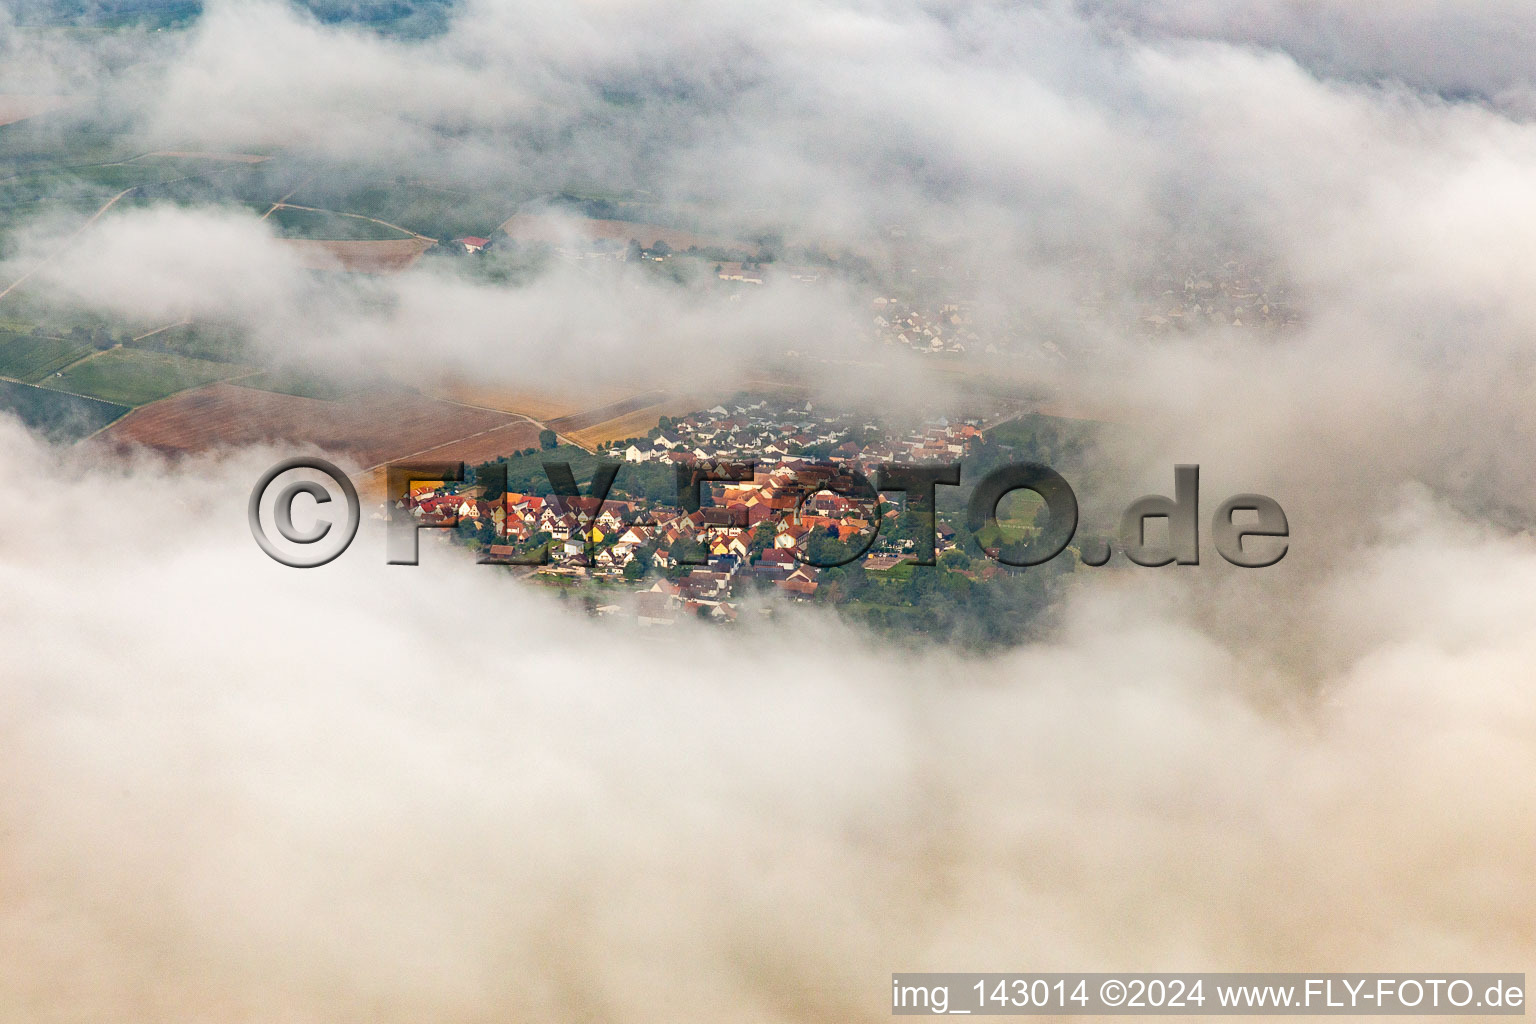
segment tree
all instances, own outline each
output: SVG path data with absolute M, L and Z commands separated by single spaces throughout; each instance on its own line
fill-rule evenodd
M 547 428 L 540 431 L 538 436 L 540 447 L 545 450 L 550 450 L 555 448 L 558 443 L 558 438 L 556 432 Z
M 956 549 L 944 553 L 939 556 L 939 564 L 950 570 L 963 570 L 969 568 L 971 560 L 962 550 Z
M 645 574 L 646 568 L 641 558 L 637 555 L 630 560 L 623 568 L 623 576 L 626 580 L 633 581 L 641 579 Z
M 757 524 L 751 536 L 749 544 L 749 560 L 755 562 L 760 558 L 763 552 L 775 544 L 777 529 L 777 523 L 771 519 L 765 519 Z

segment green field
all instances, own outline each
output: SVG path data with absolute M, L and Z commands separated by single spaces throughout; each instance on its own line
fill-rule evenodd
M 240 375 L 247 371 L 243 367 L 165 353 L 126 348 L 110 349 L 75 366 L 60 377 L 51 377 L 46 382 L 47 387 L 123 405 L 134 406 L 145 404 L 189 388 Z
M 76 341 L 6 332 L 0 332 L 0 376 L 29 383 L 35 383 L 95 350 Z
M 0 411 L 14 413 L 29 427 L 53 441 L 74 441 L 94 433 L 127 412 L 127 407 L 28 385 L 0 380 Z
M 240 364 L 246 359 L 245 335 L 236 327 L 219 323 L 200 322 L 188 324 L 180 324 L 149 334 L 134 341 L 128 346 L 134 349 L 170 353 L 215 362 Z
M 408 233 L 359 217 L 324 211 L 283 208 L 273 212 L 268 219 L 284 237 L 308 239 L 347 240 L 394 240 L 411 237 Z
M 288 395 L 331 401 L 342 400 L 355 391 L 355 386 L 348 386 L 319 374 L 291 369 L 276 369 L 263 371 L 242 379 L 238 382 L 239 386 Z
M 422 183 L 369 184 L 360 188 L 344 182 L 332 187 L 313 182 L 292 200 L 298 204 L 348 212 L 387 221 L 428 237 L 450 239 L 471 235 L 489 237 L 517 208 L 518 200 L 502 191 L 470 192 Z

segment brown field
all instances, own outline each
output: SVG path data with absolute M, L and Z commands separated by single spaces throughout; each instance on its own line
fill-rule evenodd
M 510 387 L 500 387 L 469 382 L 448 382 L 435 389 L 434 393 L 448 400 L 510 413 L 520 414 L 542 421 L 574 415 L 596 404 L 618 400 L 630 392 L 587 392 L 566 394 L 544 391 L 525 391 Z
M 663 391 L 655 390 L 627 396 L 609 404 L 588 409 L 579 413 L 548 421 L 547 425 L 561 434 L 570 434 L 589 429 L 605 422 L 631 414 L 661 402 L 667 397 Z
M 661 240 L 675 250 L 685 250 L 692 247 L 753 251 L 756 247 L 737 240 L 699 235 L 676 229 L 638 222 L 558 217 L 552 215 L 518 214 L 501 224 L 501 230 L 517 241 L 557 244 L 568 241 L 572 232 L 585 239 L 614 241 L 622 245 L 633 239 L 647 246 Z
M 717 403 L 719 399 L 694 395 L 672 397 L 659 403 L 647 406 L 622 416 L 597 423 L 590 427 L 570 433 L 569 437 L 583 447 L 591 449 L 602 443 L 644 435 L 655 426 L 662 416 L 675 417 L 709 408 Z
M 475 465 L 531 447 L 537 447 L 540 428 L 537 424 L 527 420 L 517 420 L 471 436 L 467 436 L 428 450 L 412 454 L 411 461 L 434 462 L 463 462 L 469 465 Z
M 480 455 L 496 441 L 505 441 L 512 451 L 536 442 L 537 427 L 504 414 L 441 402 L 403 389 L 380 390 L 343 401 L 325 401 L 218 383 L 188 391 L 134 410 L 97 436 L 100 441 L 119 446 L 143 446 L 168 453 L 197 452 L 221 447 L 284 443 L 314 446 L 352 465 L 369 467 L 444 450 L 450 443 L 464 441 L 466 450 Z M 499 427 L 516 428 L 501 434 Z M 525 439 L 531 429 L 534 441 Z
M 18 95 L 0 95 L 0 126 L 17 122 L 64 107 L 71 101 L 67 97 L 56 96 Z
M 337 240 L 281 239 L 280 243 L 291 248 L 305 268 L 317 270 L 338 270 L 357 273 L 380 274 L 398 273 L 411 267 L 433 243 L 430 239 L 412 238 L 393 240 Z

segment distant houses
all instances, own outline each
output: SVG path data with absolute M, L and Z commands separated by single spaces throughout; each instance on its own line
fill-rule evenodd
M 868 477 L 882 461 L 956 460 L 981 433 L 979 423 L 937 417 L 894 437 L 852 412 L 819 411 L 812 402 L 782 403 L 748 397 L 663 422 L 649 437 L 608 449 L 608 457 L 632 463 L 701 463 L 753 460 L 757 470 L 751 479 L 711 484 L 705 505 L 692 512 L 658 502 L 510 493 L 489 501 L 478 488 L 449 485 L 413 492 L 401 506 L 425 525 L 455 523 L 480 539 L 494 561 L 537 564 L 536 573 L 635 582 L 645 588 L 634 608 L 643 625 L 665 625 L 687 615 L 724 623 L 736 619 L 735 601 L 754 590 L 767 590 L 794 601 L 813 598 L 821 589 L 821 570 L 805 561 L 814 543 L 836 540 L 854 549 L 873 532 L 880 538 L 866 557 L 866 571 L 885 572 L 911 556 L 911 541 L 885 540 L 876 519 L 896 517 L 899 511 L 886 501 L 874 505 L 826 488 L 845 489 L 854 471 Z M 939 525 L 941 548 L 952 545 L 955 531 Z M 655 570 L 672 578 L 646 583 L 638 581 Z

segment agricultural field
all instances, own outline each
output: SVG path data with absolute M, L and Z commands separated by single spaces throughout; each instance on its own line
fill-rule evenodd
M 188 168 L 182 160 L 143 160 L 73 165 L 60 165 L 19 174 L 0 181 L 0 205 L 14 206 L 46 201 L 102 202 L 125 189 L 150 187 L 196 175 L 207 168 Z
M 70 102 L 69 97 L 7 94 L 0 96 L 0 126 L 18 122 L 66 107 Z
M 435 393 L 446 399 L 464 404 L 524 415 L 543 421 L 576 415 L 593 406 L 622 400 L 629 391 L 609 389 L 594 392 L 568 393 L 484 384 L 468 381 L 450 381 L 435 389 Z
M 95 351 L 94 347 L 71 340 L 0 331 L 0 377 L 33 384 Z
M 91 357 L 44 381 L 46 387 L 126 406 L 144 405 L 184 390 L 248 373 L 248 368 L 167 353 L 116 347 Z
M 160 327 L 134 336 L 128 347 L 137 349 L 170 353 L 214 362 L 245 363 L 248 353 L 244 334 L 234 326 L 201 321 L 180 323 Z
M 614 419 L 626 416 L 659 403 L 667 397 L 663 391 L 646 391 L 638 394 L 632 394 L 611 403 L 591 408 L 579 413 L 548 421 L 548 426 L 558 432 L 567 434 L 588 429 Z
M 515 422 L 513 416 L 437 401 L 402 388 L 381 388 L 340 401 L 307 398 L 226 383 L 217 383 L 185 392 L 133 411 L 100 436 L 104 442 L 119 446 L 142 446 L 166 452 L 196 452 L 231 446 L 274 444 L 313 446 L 356 466 L 367 468 L 420 454 Z
M 155 159 L 183 161 L 193 165 L 206 161 L 229 163 L 257 164 L 271 159 L 270 154 L 196 151 L 156 151 L 138 159 Z
M 463 462 L 467 465 L 476 465 L 533 447 L 538 447 L 540 428 L 536 423 L 522 419 L 430 449 L 412 455 L 410 461 L 431 462 Z
M 412 238 L 410 233 L 379 221 L 356 215 L 287 205 L 282 205 L 271 212 L 267 219 L 284 238 L 362 241 L 395 240 Z
M 329 187 L 323 180 L 306 187 L 292 198 L 296 204 L 352 213 L 397 225 L 417 234 L 439 239 L 450 239 L 467 236 L 489 236 L 515 209 L 518 201 L 499 190 L 484 192 L 464 191 L 422 182 L 401 182 L 363 185 L 345 184 Z
M 375 274 L 399 273 L 410 268 L 433 243 L 429 240 L 404 238 L 399 240 L 362 241 L 299 239 L 284 239 L 282 244 L 288 247 L 302 267 L 314 270 Z
M 708 408 L 720 399 L 695 396 L 678 396 L 674 395 L 656 403 L 568 432 L 567 436 L 580 445 L 590 449 L 605 443 L 643 436 L 658 424 L 661 417 L 676 417 Z
M 606 241 L 622 246 L 633 240 L 649 247 L 660 241 L 679 252 L 692 248 L 720 250 L 750 254 L 758 247 L 740 240 L 707 236 L 654 224 L 620 220 L 588 219 L 577 216 L 565 217 L 543 214 L 520 214 L 511 217 L 501 225 L 501 231 L 517 242 L 556 244 L 568 242 L 572 234 L 589 241 Z
M 0 380 L 0 414 L 9 413 L 18 416 L 25 425 L 53 442 L 72 442 L 90 436 L 129 411 L 126 407 L 16 382 Z
M 321 373 L 288 367 L 265 370 L 241 379 L 238 384 L 244 387 L 300 397 L 333 401 L 341 400 L 366 388 L 356 383 L 346 383 Z

